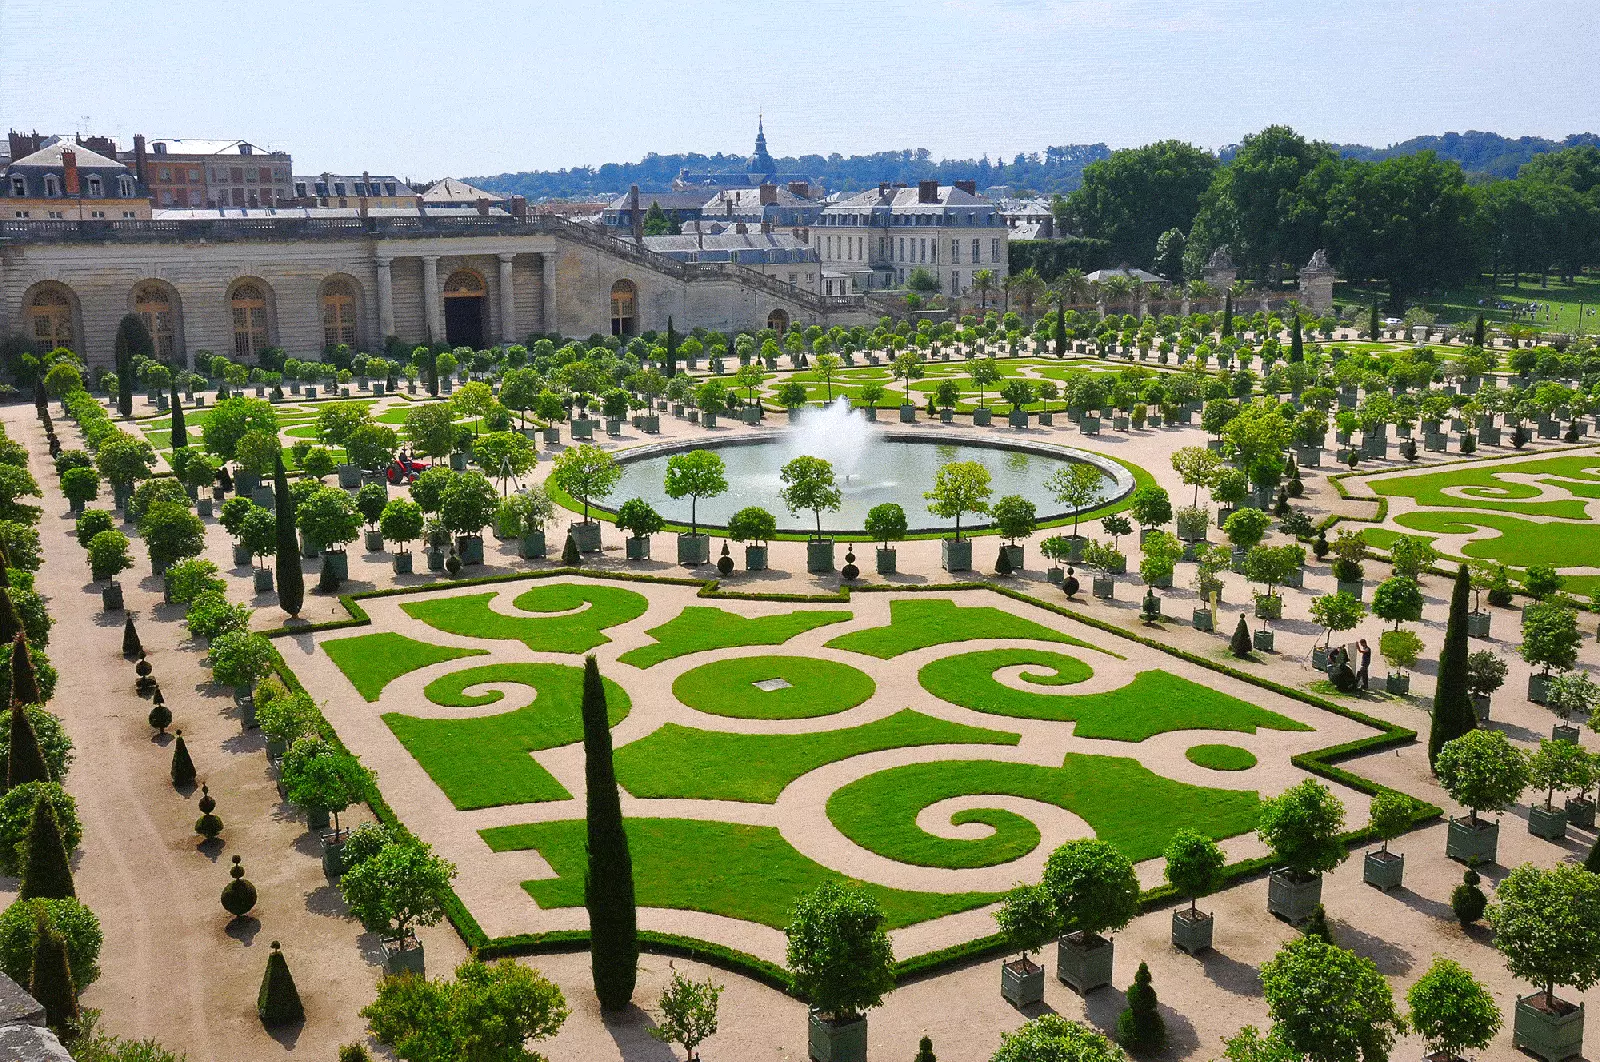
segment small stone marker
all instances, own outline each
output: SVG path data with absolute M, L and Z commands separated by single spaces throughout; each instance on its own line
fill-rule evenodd
M 751 684 L 764 692 L 771 692 L 782 689 L 791 688 L 792 685 L 788 680 L 778 677 L 757 681 Z

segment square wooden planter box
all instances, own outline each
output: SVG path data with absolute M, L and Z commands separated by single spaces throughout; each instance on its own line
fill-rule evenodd
M 1350 581 L 1345 581 L 1341 580 L 1336 582 L 1336 592 L 1348 594 L 1356 600 L 1361 602 L 1364 585 L 1364 581 L 1360 580 Z
M 1214 923 L 1213 915 L 1200 911 L 1196 917 L 1191 917 L 1189 909 L 1181 908 L 1174 911 L 1171 922 L 1171 943 L 1191 956 L 1211 948 L 1213 943 Z
M 1044 997 L 1045 973 L 1044 967 L 1025 958 L 1005 962 L 1002 966 L 1001 992 L 1004 999 L 1016 1008 L 1021 1008 L 1042 1002 Z
M 1392 695 L 1405 695 L 1409 693 L 1409 674 L 1403 673 L 1387 673 L 1385 683 L 1386 692 Z
M 917 407 L 913 405 L 901 405 L 899 408 L 899 418 L 901 423 L 914 423 L 916 419 Z
M 990 426 L 992 419 L 992 411 L 987 408 L 974 409 L 972 416 L 974 426 Z
M 678 534 L 677 539 L 677 564 L 688 566 L 702 565 L 708 563 L 710 553 L 709 536 L 705 534 Z
M 1379 851 L 1366 853 L 1363 862 L 1363 882 L 1386 892 L 1401 886 L 1404 872 L 1404 855 L 1397 853 Z
M 747 571 L 764 571 L 768 569 L 769 559 L 769 547 L 765 545 L 746 545 L 745 550 L 745 566 Z
M 580 552 L 586 553 L 597 552 L 601 549 L 601 534 L 600 525 L 596 522 L 577 522 L 569 525 L 569 530 Z
M 1287 870 L 1276 870 L 1269 875 L 1268 912 L 1291 924 L 1298 924 L 1310 918 L 1321 901 L 1322 887 L 1322 875 L 1317 875 L 1308 880 L 1298 880 Z
M 1467 620 L 1467 626 L 1469 637 L 1484 639 L 1490 638 L 1492 614 L 1485 612 L 1481 613 L 1469 613 Z
M 1255 600 L 1255 615 L 1257 619 L 1276 620 L 1281 619 L 1283 600 L 1280 595 L 1256 595 Z
M 1252 633 L 1252 643 L 1254 650 L 1262 652 L 1272 652 L 1274 648 L 1275 636 L 1273 631 L 1263 628 L 1259 628 Z
M 867 1019 L 860 1018 L 847 1022 L 836 1022 L 825 1018 L 814 1010 L 809 1014 L 808 1043 L 808 1055 L 812 1062 L 865 1062 L 867 1055 Z
M 1491 699 L 1489 695 L 1480 695 L 1472 694 L 1475 714 L 1479 724 L 1488 721 L 1490 714 Z
M 1570 798 L 1565 801 L 1565 810 L 1569 825 L 1579 828 L 1592 831 L 1595 827 L 1596 805 L 1593 800 L 1581 798 Z
M 1557 723 L 1552 728 L 1552 740 L 1566 742 L 1572 744 L 1579 744 L 1579 731 L 1577 727 L 1562 723 Z
M 830 538 L 813 538 L 807 540 L 807 570 L 809 574 L 822 574 L 834 571 L 834 555 L 835 541 Z
M 1495 863 L 1497 855 L 1499 825 L 1497 821 L 1480 819 L 1475 828 L 1470 819 L 1451 818 L 1448 826 L 1446 856 L 1470 866 Z
M 944 570 L 954 572 L 971 570 L 972 546 L 971 540 L 942 539 L 941 543 L 942 565 Z
M 1011 564 L 1013 572 L 1021 572 L 1024 567 L 1024 547 L 1020 545 L 1004 545 L 1000 548 L 1005 551 Z
M 1192 616 L 1192 624 L 1195 630 L 1210 632 L 1214 629 L 1214 620 L 1212 612 L 1209 608 L 1202 607 L 1193 609 Z
M 1546 808 L 1541 805 L 1535 804 L 1529 808 L 1528 823 L 1529 834 L 1551 841 L 1558 841 L 1565 837 L 1567 825 L 1567 815 L 1564 808 Z
M 385 941 L 383 946 L 385 955 L 384 966 L 384 973 L 392 976 L 409 973 L 419 978 L 425 977 L 425 954 L 423 944 L 419 941 L 413 942 L 412 947 L 401 949 L 395 941 Z
M 876 553 L 876 573 L 882 575 L 897 574 L 897 551 L 893 548 L 877 548 Z
M 1114 957 L 1114 944 L 1110 939 L 1096 938 L 1092 943 L 1084 943 L 1080 934 L 1074 933 L 1058 938 L 1056 975 L 1059 981 L 1080 994 L 1084 994 L 1111 983 Z
M 546 556 L 547 550 L 546 538 L 542 531 L 520 535 L 519 546 L 519 554 L 524 559 L 542 559 Z
M 625 549 L 626 559 L 630 561 L 642 561 L 650 559 L 650 551 L 651 541 L 649 536 L 629 536 L 625 541 Z
M 1105 600 L 1113 599 L 1115 581 L 1111 576 L 1098 574 L 1093 577 L 1092 584 L 1092 593 L 1095 598 Z
M 1584 1029 L 1584 1008 L 1582 1004 L 1568 1004 L 1558 1000 L 1558 1009 L 1571 1007 L 1563 1013 L 1548 1008 L 1544 1003 L 1544 992 L 1517 999 L 1514 1018 L 1513 1045 L 1549 1062 L 1557 1062 L 1581 1055 Z

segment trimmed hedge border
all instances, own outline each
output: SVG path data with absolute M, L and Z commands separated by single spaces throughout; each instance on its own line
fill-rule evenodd
M 906 587 L 883 585 L 841 587 L 837 594 L 749 594 L 720 590 L 719 581 L 571 568 L 557 568 L 340 595 L 351 619 L 263 631 L 269 638 L 370 625 L 371 619 L 359 603 L 363 599 L 438 591 L 463 586 L 565 576 L 680 585 L 699 585 L 701 598 L 812 603 L 848 603 L 853 592 L 944 592 L 988 590 L 1160 652 L 1377 730 L 1376 735 L 1293 756 L 1290 763 L 1306 772 L 1371 796 L 1388 788 L 1336 765 L 1343 761 L 1416 741 L 1417 733 L 1299 689 L 1229 667 L 1219 661 L 1173 647 L 1111 623 L 989 582 L 959 582 Z M 582 951 L 590 940 L 588 930 L 567 930 L 489 938 L 452 888 L 442 900 L 448 918 L 468 948 L 483 958 Z M 736 973 L 799 998 L 784 968 L 734 948 L 679 935 L 640 931 L 641 950 L 696 960 Z M 998 933 L 898 961 L 894 967 L 898 985 L 1006 953 L 1006 946 Z M 1274 866 L 1270 856 L 1232 863 L 1223 869 L 1219 889 L 1267 873 Z M 401 836 L 414 837 L 375 788 L 366 800 L 376 819 Z M 1138 906 L 1142 914 L 1183 901 L 1169 884 L 1142 892 Z M 1416 828 L 1442 817 L 1442 808 L 1411 798 L 1415 804 L 1410 828 Z M 1368 826 L 1345 833 L 1340 840 L 1349 848 L 1378 840 Z M 275 670 L 293 693 L 306 691 L 279 653 Z M 317 726 L 325 739 L 342 751 L 348 751 L 320 711 Z

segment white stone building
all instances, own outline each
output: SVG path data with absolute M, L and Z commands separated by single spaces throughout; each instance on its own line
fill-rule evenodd
M 882 184 L 876 189 L 843 199 L 824 209 L 812 233 L 826 273 L 847 277 L 854 292 L 904 288 L 912 272 L 920 267 L 935 277 L 943 294 L 957 298 L 970 292 L 974 272 L 991 270 L 997 290 L 1007 273 L 1008 226 L 994 202 L 977 194 L 971 181 L 941 186 L 935 181 L 921 181 L 917 187 Z

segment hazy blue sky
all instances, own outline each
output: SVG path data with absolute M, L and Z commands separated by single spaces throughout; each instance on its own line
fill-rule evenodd
M 1383 145 L 1416 134 L 1472 129 L 1552 136 L 1600 128 L 1600 4 L 1593 0 L 872 0 L 708 0 L 518 3 L 502 0 L 244 4 L 231 0 L 0 0 L 0 123 L 44 131 L 243 138 L 294 152 L 297 171 L 390 172 L 420 178 L 634 160 L 651 151 L 749 151 L 759 109 L 775 155 L 928 147 L 936 157 L 1005 156 L 1054 144 L 1103 141 L 1117 148 L 1172 136 L 1215 148 L 1272 122 L 1285 122 L 1316 138 Z

